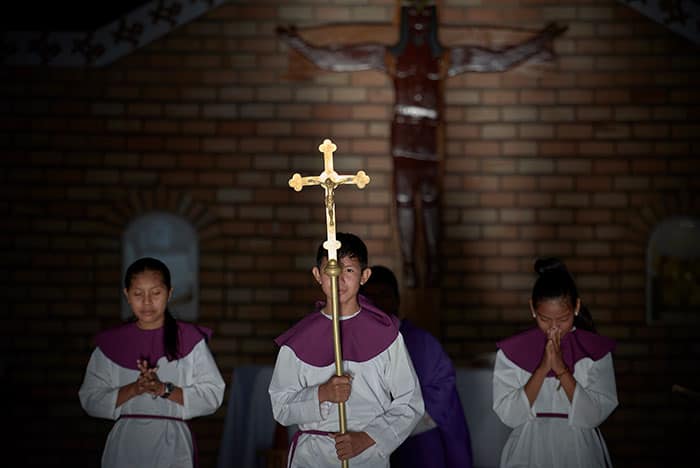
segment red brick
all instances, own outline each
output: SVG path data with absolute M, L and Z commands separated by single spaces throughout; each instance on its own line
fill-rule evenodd
M 7 283 L 15 270 L 27 284 L 8 291 L 8 322 L 14 330 L 25 325 L 13 315 L 30 316 L 35 337 L 21 346 L 41 361 L 43 349 L 59 350 L 62 372 L 48 374 L 53 381 L 74 381 L 90 352 L 90 336 L 106 325 L 119 323 L 120 235 L 127 223 L 144 210 L 162 206 L 195 222 L 200 236 L 201 321 L 221 335 L 212 342 L 222 370 L 248 363 L 273 364 L 275 350 L 271 339 L 306 313 L 319 294 L 308 271 L 323 224 L 322 190 L 309 188 L 298 194 L 286 186 L 291 171 L 320 172 L 319 140 L 331 136 L 352 168 L 364 167 L 373 179 L 366 191 L 345 188 L 337 212 L 342 223 L 364 236 L 375 257 L 400 271 L 393 201 L 389 130 L 395 98 L 390 76 L 385 72 L 325 73 L 311 68 L 305 81 L 295 81 L 285 46 L 273 36 L 278 14 L 303 26 L 326 21 L 393 20 L 395 3 L 382 0 L 359 8 L 313 7 L 226 4 L 101 69 L 7 68 L 0 73 L 2 167 L 7 271 L 0 275 Z M 445 79 L 443 208 L 445 278 L 440 292 L 440 335 L 456 363 L 469 363 L 473 353 L 493 351 L 493 342 L 528 325 L 527 304 L 533 259 L 539 255 L 561 255 L 568 263 L 602 333 L 624 342 L 622 358 L 616 361 L 620 399 L 628 404 L 606 422 L 609 445 L 622 465 L 652 467 L 665 461 L 661 429 L 624 431 L 663 407 L 661 369 L 678 382 L 699 348 L 693 326 L 645 323 L 645 245 L 655 224 L 666 216 L 694 209 L 694 200 L 681 194 L 700 191 L 697 159 L 698 67 L 687 47 L 633 10 L 594 1 L 576 7 L 552 0 L 536 2 L 505 0 L 495 5 L 443 6 L 441 16 L 451 24 L 517 24 L 534 31 L 553 18 L 570 26 L 556 42 L 557 60 L 544 66 L 519 66 L 505 73 L 467 73 Z M 496 46 L 530 34 L 443 27 L 446 42 Z M 97 458 L 101 441 L 94 437 L 64 441 L 46 433 L 32 435 L 52 442 L 56 457 L 74 460 L 77 447 Z M 213 462 L 225 411 L 223 407 L 210 423 L 202 419 L 202 461 Z M 669 367 L 665 355 L 680 353 L 689 357 Z M 73 394 L 68 384 L 57 386 L 53 396 Z M 643 393 L 633 391 L 641 382 L 656 382 Z M 55 330 L 70 330 L 63 340 L 54 341 Z M 29 395 L 48 395 L 25 384 Z M 632 358 L 657 355 L 642 365 Z M 39 369 L 21 378 L 38 379 Z M 237 325 L 218 330 L 226 320 Z M 594 54 L 606 43 L 606 54 Z M 66 257 L 72 266 L 63 272 Z

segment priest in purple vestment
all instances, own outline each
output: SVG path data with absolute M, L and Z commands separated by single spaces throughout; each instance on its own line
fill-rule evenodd
M 470 436 L 463 409 L 456 386 L 456 373 L 451 361 L 439 342 L 428 332 L 403 319 L 399 328 L 419 379 L 425 406 L 425 414 L 410 436 L 391 456 L 391 468 L 470 468 L 472 464 L 472 456 Z M 373 266 L 371 276 L 360 292 L 387 314 L 398 316 L 400 299 L 397 279 L 391 270 L 382 266 Z

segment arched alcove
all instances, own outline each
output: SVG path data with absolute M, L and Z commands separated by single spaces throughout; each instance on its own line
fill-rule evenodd
M 173 295 L 169 303 L 169 311 L 178 319 L 189 321 L 196 321 L 198 317 L 199 291 L 199 243 L 197 231 L 188 220 L 180 216 L 160 211 L 154 211 L 140 215 L 128 223 L 122 237 L 122 277 L 130 264 L 136 259 L 147 256 L 156 258 L 164 262 L 170 270 L 173 289 Z M 122 295 L 121 315 L 123 319 L 130 317 L 131 312 L 125 299 Z
M 700 321 L 700 218 L 691 216 L 672 216 L 663 220 L 656 225 L 651 233 L 647 247 L 647 283 L 646 287 L 647 301 L 647 322 L 694 323 Z

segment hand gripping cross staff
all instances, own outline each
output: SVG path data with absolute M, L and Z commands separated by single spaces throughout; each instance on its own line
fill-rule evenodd
M 341 184 L 354 184 L 361 190 L 371 181 L 364 171 L 358 171 L 355 176 L 338 175 L 333 168 L 333 154 L 337 148 L 330 139 L 325 139 L 318 149 L 324 156 L 324 171 L 317 177 L 313 176 L 303 177 L 298 173 L 294 174 L 288 183 L 296 191 L 301 191 L 304 186 L 313 185 L 323 186 L 325 193 L 324 201 L 326 210 L 326 222 L 327 238 L 323 245 L 328 252 L 328 262 L 323 272 L 331 278 L 331 297 L 335 372 L 337 376 L 343 376 L 342 353 L 339 320 L 339 306 L 338 279 L 341 270 L 337 261 L 337 251 L 340 247 L 340 243 L 336 238 L 336 225 L 334 199 L 334 190 Z M 340 427 L 338 431 L 342 434 L 347 432 L 346 422 L 345 403 L 341 401 L 338 405 Z M 348 459 L 341 462 L 343 468 L 348 468 Z

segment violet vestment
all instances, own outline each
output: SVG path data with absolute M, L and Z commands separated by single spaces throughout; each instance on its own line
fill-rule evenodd
M 425 405 L 425 413 L 424 420 L 428 418 L 432 419 L 434 427 L 428 429 L 430 423 L 423 425 L 424 432 L 412 434 L 392 455 L 392 468 L 472 468 L 472 456 L 470 436 L 462 405 L 457 391 L 455 370 L 450 359 L 437 339 L 428 332 L 415 326 L 409 320 L 403 319 L 400 329 L 419 379 Z M 417 430 L 421 429 L 422 424 L 418 424 Z

